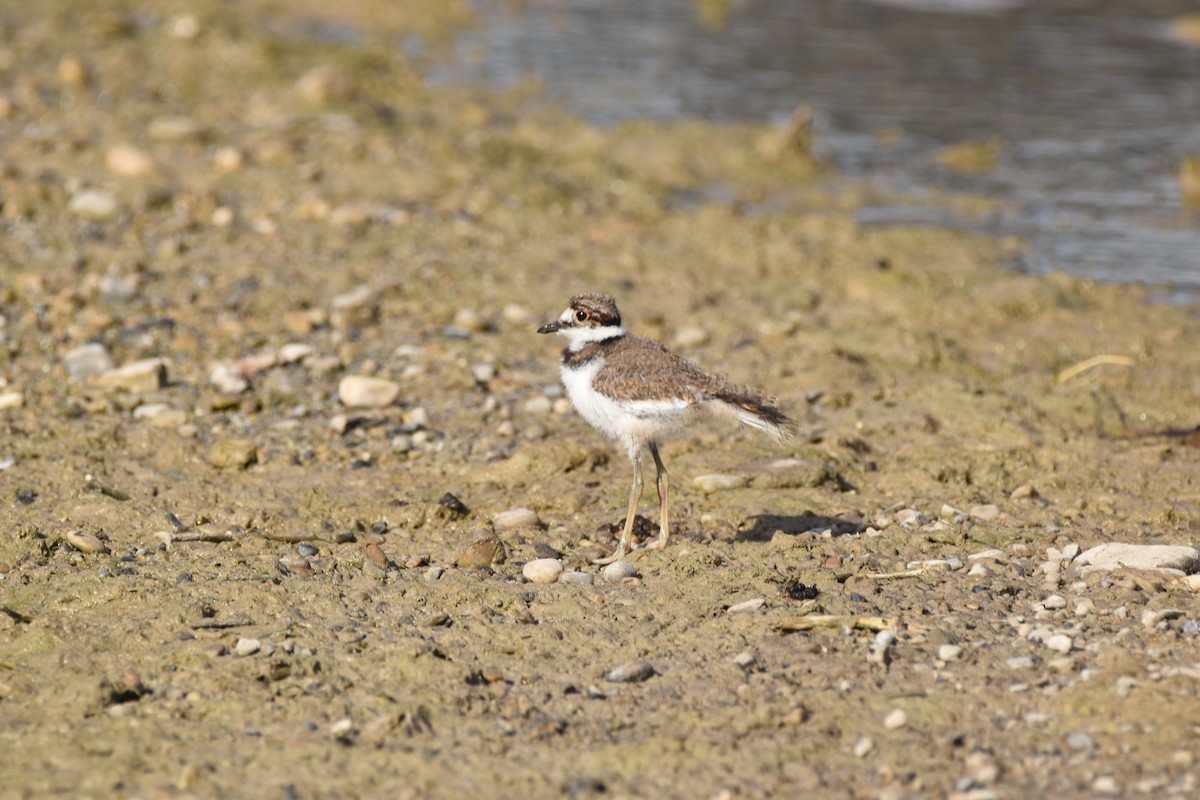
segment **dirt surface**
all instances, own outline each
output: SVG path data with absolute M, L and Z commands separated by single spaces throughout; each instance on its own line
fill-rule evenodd
M 805 158 L 803 135 L 755 128 L 633 125 L 599 131 L 547 108 L 532 88 L 503 96 L 424 85 L 396 46 L 410 30 L 429 36 L 470 19 L 461 6 L 409 3 L 349 15 L 354 41 L 316 39 L 317 20 L 268 2 L 200 2 L 101 11 L 76 2 L 0 4 L 0 520 L 0 797 L 863 797 L 1196 796 L 1198 604 L 1188 579 L 1157 570 L 1080 571 L 1071 560 L 1097 543 L 1195 545 L 1200 505 L 1195 433 L 1200 377 L 1196 316 L 1186 309 L 1149 305 L 1139 289 L 1018 275 L 1003 266 L 1021 248 L 930 229 L 860 229 L 846 214 L 862 196 Z M 788 447 L 715 425 L 663 449 L 674 483 L 675 536 L 667 551 L 634 552 L 637 577 L 607 582 L 589 560 L 610 550 L 633 471 L 621 452 L 569 411 L 557 385 L 557 342 L 533 332 L 583 289 L 614 293 L 630 328 L 678 346 L 701 365 L 772 392 L 802 426 Z M 376 409 L 345 406 L 346 376 L 377 376 L 398 398 Z M 523 564 L 547 556 L 595 577 L 591 584 L 526 582 Z M 537 513 L 533 524 L 487 534 L 498 513 L 523 508 Z M 730 474 L 734 488 L 704 494 L 694 478 Z

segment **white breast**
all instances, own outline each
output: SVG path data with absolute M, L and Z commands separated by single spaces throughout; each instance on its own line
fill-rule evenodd
M 578 367 L 561 366 L 561 378 L 574 407 L 590 424 L 609 436 L 622 442 L 628 450 L 631 458 L 649 441 L 658 441 L 686 422 L 691 414 L 697 410 L 697 405 L 684 399 L 645 401 L 621 401 L 610 398 L 595 390 L 592 385 L 596 375 L 604 366 L 603 358 L 595 358 Z

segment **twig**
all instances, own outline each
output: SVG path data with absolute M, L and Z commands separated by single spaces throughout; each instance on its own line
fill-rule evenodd
M 811 614 L 805 616 L 783 621 L 778 624 L 777 628 L 782 632 L 793 632 L 809 630 L 819 627 L 848 627 L 861 630 L 880 631 L 887 629 L 894 629 L 898 624 L 898 618 L 871 617 L 851 615 L 839 615 Z
M 1134 359 L 1126 356 L 1107 354 L 1102 354 L 1087 359 L 1063 370 L 1057 375 L 1057 382 L 1062 383 L 1067 382 L 1081 374 L 1099 366 L 1109 365 L 1116 366 L 1132 367 L 1136 363 Z

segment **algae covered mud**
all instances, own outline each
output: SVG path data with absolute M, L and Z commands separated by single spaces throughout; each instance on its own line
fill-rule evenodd
M 1196 792 L 1197 602 L 1192 582 L 1200 502 L 1196 468 L 1197 322 L 1188 310 L 1146 305 L 1138 290 L 1013 274 L 1001 266 L 1017 248 L 930 229 L 863 229 L 853 224 L 854 192 L 833 193 L 795 134 L 767 128 L 631 125 L 601 131 L 546 108 L 533 92 L 493 94 L 423 85 L 394 44 L 470 20 L 428 17 L 416 3 L 351 18 L 366 34 L 346 48 L 270 4 L 145 4 L 119 11 L 63 2 L 0 8 L 0 190 L 3 194 L 0 455 L 0 794 L 7 796 L 545 797 L 829 797 L 1190 796 Z M 533 330 L 582 288 L 614 293 L 630 329 L 671 343 L 708 368 L 775 391 L 805 433 L 785 449 L 719 427 L 665 448 L 677 489 L 671 548 L 632 557 L 637 576 L 610 580 L 587 563 L 607 547 L 627 489 L 628 464 L 561 402 L 553 346 Z M 592 576 L 553 581 L 527 564 L 548 559 Z M 766 198 L 789 211 L 746 216 L 741 203 Z M 717 183 L 732 201 L 680 203 Z

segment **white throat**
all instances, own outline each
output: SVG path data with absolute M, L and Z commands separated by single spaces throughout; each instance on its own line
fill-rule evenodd
M 578 327 L 561 328 L 558 332 L 569 339 L 568 349 L 572 352 L 578 352 L 590 343 L 601 341 L 625 335 L 625 329 L 620 326 L 606 326 L 598 328 Z

